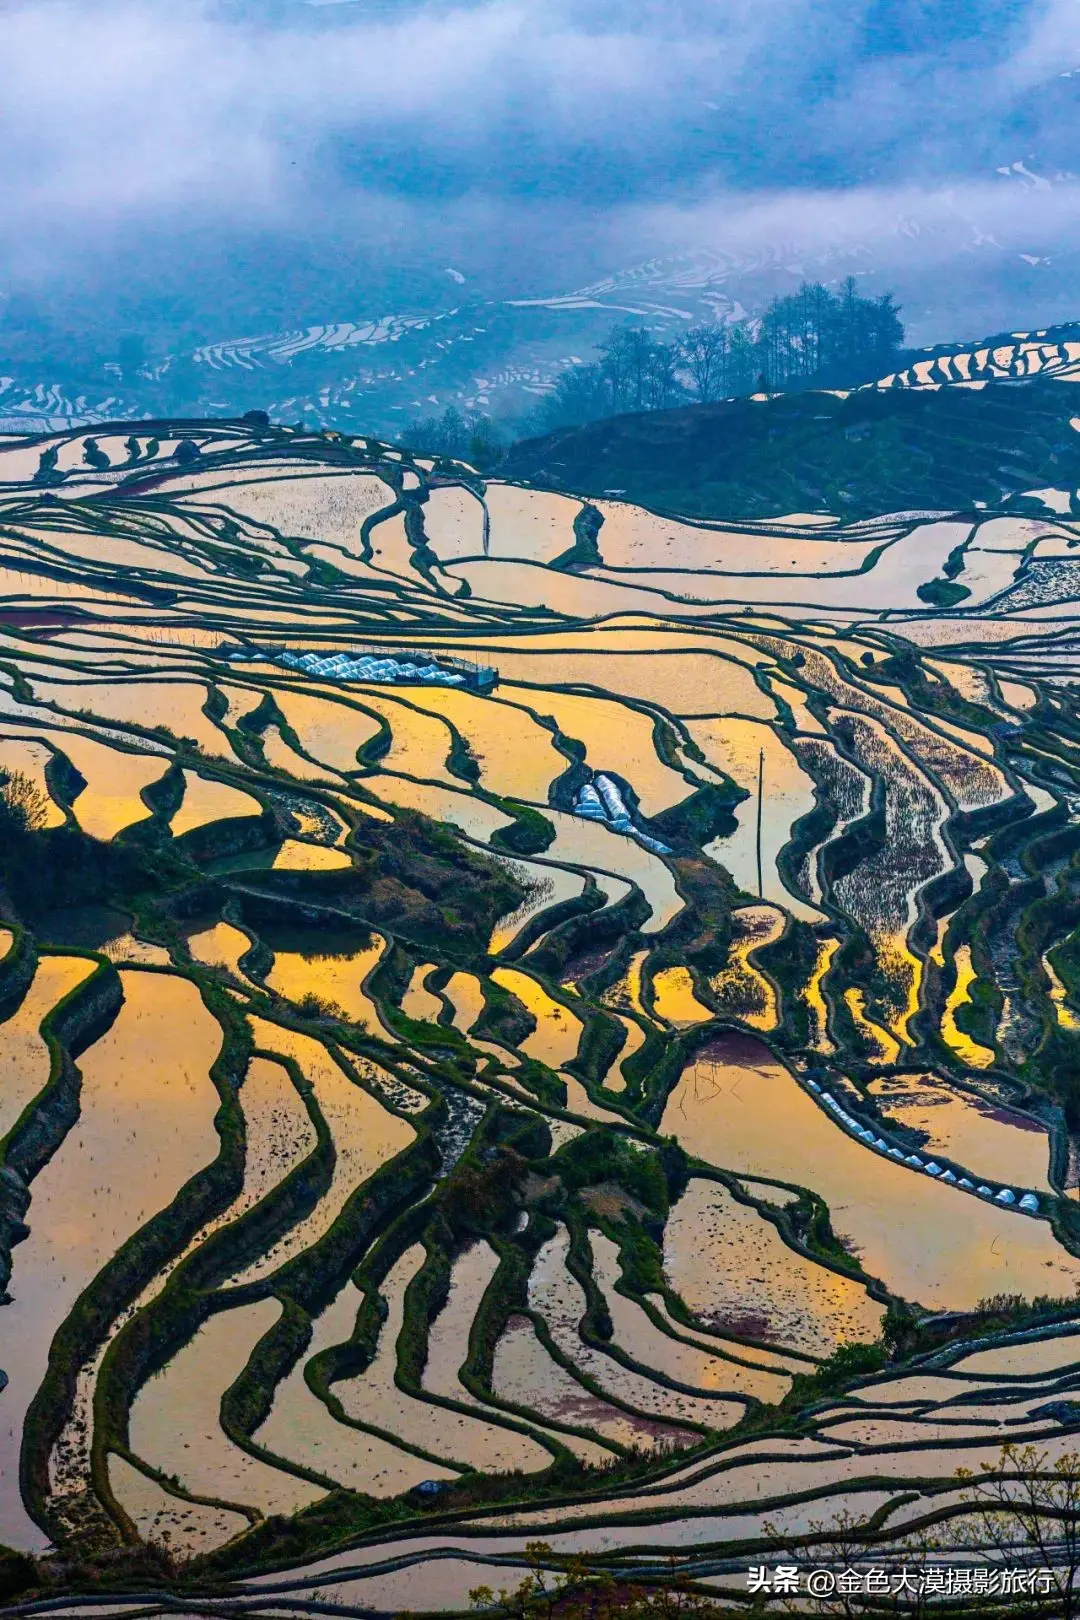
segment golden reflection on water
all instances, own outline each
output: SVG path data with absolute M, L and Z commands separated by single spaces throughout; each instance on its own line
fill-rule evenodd
M 308 997 L 315 997 L 330 1009 L 340 1009 L 348 1020 L 369 1033 L 377 1033 L 381 1028 L 374 1004 L 361 988 L 361 983 L 377 964 L 386 948 L 386 939 L 376 934 L 364 948 L 328 954 L 335 947 L 332 938 L 325 939 L 326 954 L 316 954 L 320 943 L 318 934 L 296 942 L 299 948 L 275 950 L 273 967 L 266 977 L 267 986 L 296 1004 Z
M 0 768 L 7 773 L 19 773 L 29 779 L 40 798 L 40 808 L 44 818 L 42 825 L 46 827 L 59 826 L 64 820 L 64 813 L 50 796 L 45 774 L 45 767 L 51 757 L 49 750 L 41 743 L 24 738 L 5 738 L 0 741 Z
M 624 1092 L 628 1083 L 624 1067 L 644 1043 L 647 1036 L 636 1021 L 620 1013 L 619 1021 L 625 1029 L 626 1037 L 623 1047 L 605 1076 L 603 1082 L 604 1087 L 615 1092 Z
M 537 981 L 518 969 L 499 967 L 492 972 L 492 981 L 517 997 L 537 1021 L 535 1030 L 520 1043 L 519 1049 L 525 1056 L 537 1059 L 556 1070 L 576 1056 L 582 1032 L 581 1022 L 576 1015 L 549 995 Z
M 1049 1140 L 1045 1127 L 1022 1113 L 953 1086 L 933 1074 L 897 1075 L 872 1080 L 869 1088 L 885 1116 L 921 1130 L 926 1136 L 925 1152 L 943 1154 L 968 1170 L 978 1180 L 988 1179 L 1049 1191 Z
M 969 1068 L 983 1069 L 992 1065 L 995 1060 L 995 1051 L 976 1041 L 957 1026 L 956 1013 L 963 1006 L 972 1002 L 971 988 L 978 977 L 971 958 L 971 946 L 965 943 L 955 951 L 956 981 L 946 1001 L 941 1020 L 941 1033 L 944 1040 Z
M 748 894 L 758 895 L 757 831 L 759 771 L 763 785 L 761 804 L 762 896 L 808 922 L 819 922 L 823 915 L 814 904 L 820 897 L 812 869 L 810 902 L 792 894 L 782 880 L 777 864 L 779 853 L 790 840 L 793 823 L 815 807 L 814 781 L 769 725 L 735 716 L 687 720 L 687 730 L 711 763 L 728 774 L 748 795 L 736 808 L 737 831 L 713 840 L 705 852 L 730 873 L 737 885 Z
M 332 847 L 286 839 L 275 854 L 272 864 L 273 870 L 304 871 L 337 870 L 349 867 L 352 863 L 348 852 Z
M 380 1332 L 376 1356 L 363 1374 L 334 1384 L 333 1390 L 348 1415 L 401 1437 L 452 1464 L 465 1465 L 488 1471 L 520 1469 L 531 1473 L 547 1467 L 551 1455 L 534 1440 L 481 1418 L 447 1410 L 410 1396 L 395 1384 L 396 1341 L 403 1324 L 403 1305 L 406 1288 L 425 1260 L 425 1250 L 417 1243 L 400 1257 L 381 1287 L 389 1312 Z
M 1057 1244 L 1049 1225 L 966 1194 L 902 1166 L 856 1141 L 817 1105 L 759 1041 L 747 1036 L 717 1038 L 686 1070 L 669 1098 L 659 1130 L 676 1136 L 689 1153 L 733 1172 L 778 1179 L 813 1188 L 829 1204 L 834 1228 L 856 1247 L 866 1271 L 906 1298 L 935 1309 L 970 1309 L 995 1293 L 1071 1295 L 1080 1276 L 1080 1263 Z
M 11 1380 L 3 1394 L 3 1421 L 17 1433 L 29 1403 L 42 1380 L 53 1335 L 89 1282 L 136 1230 L 167 1205 L 190 1176 L 216 1158 L 220 1143 L 213 1123 L 220 1101 L 208 1073 L 222 1045 L 222 1034 L 192 982 L 167 974 L 128 970 L 120 973 L 125 1000 L 113 1025 L 78 1059 L 82 1077 L 79 1118 L 33 1184 L 27 1220 L 31 1235 L 13 1253 L 12 1303 L 5 1307 L 3 1367 Z M 40 1534 L 27 1518 L 19 1493 L 17 1449 L 0 1447 L 0 1541 L 20 1546 L 39 1546 Z M 78 972 L 68 966 L 69 981 Z
M 254 1435 L 256 1442 L 282 1457 L 326 1476 L 344 1488 L 382 1498 L 400 1494 L 427 1478 L 453 1479 L 451 1471 L 403 1450 L 390 1441 L 338 1421 L 305 1381 L 304 1368 L 317 1354 L 351 1339 L 363 1295 L 348 1280 L 335 1300 L 316 1319 L 312 1340 L 296 1365 L 276 1389 L 270 1415 Z
M 181 804 L 170 820 L 170 830 L 175 838 L 209 823 L 230 818 L 259 817 L 262 813 L 262 805 L 250 795 L 224 782 L 205 778 L 189 770 L 183 772 L 185 788 Z
M 326 1495 L 324 1488 L 280 1470 L 242 1450 L 220 1427 L 221 1397 L 242 1371 L 257 1343 L 281 1317 L 281 1301 L 270 1298 L 224 1310 L 209 1318 L 157 1376 L 143 1386 L 133 1404 L 130 1420 L 130 1448 L 144 1461 L 168 1475 L 178 1475 L 181 1484 L 195 1494 L 255 1508 L 264 1513 L 292 1513 Z
M 843 1344 L 878 1338 L 884 1308 L 868 1294 L 863 1284 L 820 1265 L 786 1246 L 777 1229 L 752 1208 L 740 1203 L 719 1183 L 694 1178 L 669 1216 L 664 1238 L 664 1270 L 674 1289 L 700 1321 L 717 1331 L 735 1331 L 817 1356 L 827 1356 Z
M 812 1030 L 810 1048 L 824 1054 L 829 1054 L 836 1049 L 828 1034 L 828 1010 L 823 991 L 823 984 L 842 941 L 837 936 L 819 940 L 815 964 L 803 994 L 811 1014 Z
M 782 1372 L 759 1363 L 747 1367 L 711 1352 L 697 1340 L 692 1346 L 674 1338 L 656 1326 L 642 1306 L 616 1290 L 621 1274 L 616 1244 L 602 1232 L 591 1232 L 594 1276 L 610 1312 L 616 1341 L 641 1364 L 656 1369 L 674 1381 L 711 1394 L 747 1394 L 768 1403 L 780 1401 L 790 1388 L 790 1378 Z M 728 1341 L 724 1347 L 735 1356 L 754 1362 L 753 1351 Z
M 1049 954 L 1044 954 L 1040 960 L 1050 984 L 1049 997 L 1055 1008 L 1057 1021 L 1060 1027 L 1069 1030 L 1080 1030 L 1080 1017 L 1067 1003 L 1068 991 L 1050 960 Z
M 591 1393 L 557 1362 L 553 1360 L 537 1336 L 533 1322 L 528 1316 L 511 1315 L 496 1347 L 491 1386 L 496 1396 L 537 1413 L 550 1422 L 585 1428 L 617 1444 L 636 1445 L 644 1451 L 663 1446 L 665 1436 L 671 1433 L 655 1422 L 636 1417 Z M 577 1444 L 567 1436 L 571 1449 L 577 1449 Z
M 4 1080 L 0 1092 L 0 1141 L 6 1136 L 25 1108 L 47 1083 L 50 1072 L 50 1054 L 39 1027 L 47 1013 L 95 970 L 97 963 L 86 958 L 63 956 L 42 956 L 39 961 L 32 983 L 16 1012 L 0 1025 L 0 1071 Z M 4 950 L 10 946 L 12 936 L 5 928 Z
M 243 932 L 227 922 L 220 921 L 211 927 L 188 936 L 186 943 L 193 959 L 206 966 L 223 968 L 237 977 L 242 977 L 239 967 L 240 958 L 251 949 L 251 941 Z
M 158 780 L 169 767 L 169 759 L 161 755 L 130 753 L 70 732 L 50 734 L 50 742 L 66 755 L 87 784 L 74 800 L 74 815 L 80 826 L 89 836 L 107 841 L 124 828 L 149 817 L 150 811 L 140 796 L 142 790 Z
M 413 1126 L 384 1107 L 378 1099 L 347 1076 L 320 1041 L 254 1016 L 250 1021 L 255 1045 L 261 1052 L 292 1058 L 312 1088 L 314 1098 L 333 1139 L 335 1155 L 331 1184 L 312 1211 L 287 1232 L 273 1246 L 230 1281 L 238 1283 L 259 1280 L 320 1239 L 340 1213 L 346 1202 L 380 1166 L 393 1158 L 416 1138 Z
M 743 906 L 732 912 L 733 931 L 727 964 L 709 982 L 726 1012 L 762 1032 L 768 1032 L 775 1028 L 779 1020 L 776 989 L 768 976 L 750 960 L 753 953 L 778 940 L 784 932 L 787 917 L 779 908 L 769 905 Z
M 480 982 L 475 975 L 459 971 L 452 974 L 444 989 L 444 993 L 454 1009 L 453 1026 L 465 1035 L 473 1028 L 484 1009 L 484 997 Z
M 554 718 L 563 734 L 583 744 L 587 764 L 595 771 L 614 769 L 632 785 L 645 817 L 655 816 L 688 796 L 692 788 L 683 776 L 657 756 L 652 716 L 632 708 L 614 698 L 600 695 L 571 693 L 556 690 L 536 691 L 509 682 L 497 689 L 504 705 L 509 697 L 542 716 Z M 513 724 L 508 710 L 504 708 L 503 725 Z
M 682 965 L 676 965 L 659 970 L 654 976 L 652 983 L 654 1008 L 657 1016 L 668 1023 L 678 1026 L 685 1026 L 708 1020 L 714 1016 L 711 1010 L 697 999 L 692 976 L 688 968 Z
M 860 987 L 850 987 L 844 991 L 844 1000 L 856 1029 L 864 1038 L 870 1049 L 869 1061 L 875 1063 L 892 1064 L 897 1062 L 900 1054 L 900 1044 L 886 1028 L 869 1017 L 866 1011 L 866 994 Z
M 412 973 L 409 984 L 401 1001 L 401 1009 L 407 1017 L 420 1021 L 436 1022 L 442 1010 L 441 998 L 426 988 L 424 982 L 427 976 L 435 970 L 435 964 L 429 962 L 417 964 Z

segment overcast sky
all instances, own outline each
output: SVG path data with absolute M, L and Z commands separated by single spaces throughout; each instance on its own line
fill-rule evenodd
M 32 288 L 75 300 L 173 299 L 178 317 L 212 319 L 215 308 L 264 307 L 271 325 L 291 298 L 299 319 L 341 316 L 343 297 L 360 306 L 422 297 L 450 256 L 479 291 L 561 291 L 614 264 L 699 243 L 748 254 L 779 240 L 807 249 L 871 236 L 886 267 L 892 239 L 898 253 L 950 260 L 981 232 L 1036 259 L 1080 245 L 1079 141 L 1080 9 L 1075 0 L 476 0 L 473 4 L 356 0 L 0 0 L 0 293 Z M 1028 169 L 1005 179 L 995 171 L 1017 160 Z

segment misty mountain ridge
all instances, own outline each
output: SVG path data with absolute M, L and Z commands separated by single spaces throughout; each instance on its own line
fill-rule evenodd
M 1003 508 L 1036 517 L 1080 512 L 1080 439 L 1077 392 L 1069 385 L 1080 382 L 1080 327 L 1080 322 L 1052 328 L 998 335 L 978 344 L 943 344 L 917 353 L 905 366 L 864 387 L 755 395 L 613 417 L 513 444 L 498 467 L 498 477 L 587 496 L 616 496 L 662 511 L 703 518 L 749 519 L 818 511 L 847 512 L 852 518 L 885 511 Z
M 132 324 L 101 318 L 93 331 L 68 332 L 62 309 L 31 308 L 23 298 L 0 299 L 0 432 L 46 432 L 123 417 L 235 415 L 259 407 L 276 420 L 310 420 L 346 431 L 399 434 L 404 423 L 451 406 L 513 424 L 525 420 L 567 367 L 588 359 L 616 321 L 644 324 L 656 339 L 670 341 L 694 323 L 758 316 L 772 297 L 790 294 L 806 279 L 836 287 L 851 273 L 867 297 L 895 289 L 910 337 L 917 340 L 958 329 L 970 335 L 972 310 L 1031 309 L 1044 321 L 1071 315 L 1076 256 L 1023 253 L 959 211 L 897 215 L 886 229 L 869 226 L 864 236 L 805 251 L 797 241 L 762 241 L 731 249 L 704 246 L 636 261 L 564 291 L 538 292 L 478 273 L 465 261 L 380 278 L 381 308 L 342 310 L 339 291 L 326 319 L 268 330 L 254 313 L 248 330 L 178 334 L 165 313 Z M 998 185 L 1021 193 L 1073 187 L 1072 173 L 1039 165 L 1030 155 L 998 166 Z M 962 255 L 963 275 L 941 275 L 941 261 Z M 264 309 L 257 278 L 248 301 L 252 312 Z M 406 298 L 403 308 L 389 307 L 396 284 Z

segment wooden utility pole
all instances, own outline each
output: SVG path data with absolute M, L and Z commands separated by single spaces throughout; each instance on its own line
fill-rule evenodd
M 759 899 L 763 898 L 762 838 L 763 792 L 764 750 L 759 749 L 759 765 L 757 811 L 756 843 L 757 871 Z

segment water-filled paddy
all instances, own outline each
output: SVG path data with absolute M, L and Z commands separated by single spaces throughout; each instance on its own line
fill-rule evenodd
M 745 1365 L 740 1357 L 752 1362 L 752 1354 L 730 1341 L 723 1347 L 730 1353 L 731 1360 L 702 1348 L 700 1339 L 691 1345 L 660 1329 L 637 1301 L 628 1298 L 616 1288 L 621 1274 L 617 1247 L 604 1233 L 590 1233 L 594 1276 L 603 1294 L 614 1324 L 615 1342 L 643 1366 L 652 1367 L 675 1382 L 709 1393 L 728 1393 L 752 1396 L 768 1404 L 781 1400 L 786 1393 L 791 1381 L 779 1372 L 757 1365 Z
M 348 1199 L 373 1172 L 410 1144 L 415 1134 L 412 1126 L 389 1111 L 367 1091 L 349 1079 L 319 1041 L 254 1017 L 251 1026 L 256 1046 L 267 1053 L 292 1059 L 313 1089 L 315 1102 L 334 1140 L 335 1160 L 330 1185 L 309 1214 L 303 1217 L 261 1256 L 232 1278 L 233 1283 L 247 1282 L 270 1274 L 287 1261 L 319 1240 L 335 1221 Z
M 125 1002 L 113 1026 L 81 1058 L 82 1083 L 79 1118 L 56 1153 L 35 1179 L 27 1219 L 31 1234 L 15 1253 L 11 1288 L 13 1303 L 5 1308 L 3 1365 L 10 1382 L 0 1395 L 0 1423 L 16 1430 L 45 1373 L 50 1341 L 79 1294 L 122 1244 L 157 1211 L 165 1208 L 189 1177 L 217 1156 L 219 1141 L 213 1123 L 219 1100 L 208 1074 L 221 1046 L 221 1032 L 190 982 L 168 975 L 130 971 L 122 974 Z M 41 1546 L 43 1540 L 19 1503 L 17 1454 L 5 1454 L 0 1462 L 0 1533 L 7 1544 Z
M 113 1495 L 145 1540 L 181 1556 L 205 1552 L 231 1539 L 248 1528 L 249 1519 L 238 1512 L 189 1501 L 166 1492 L 160 1485 L 117 1454 L 111 1453 L 108 1459 L 108 1479 Z
M 129 752 L 100 743 L 73 731 L 51 734 L 50 741 L 55 749 L 63 753 L 87 783 L 74 799 L 74 814 L 82 830 L 92 837 L 107 841 L 125 828 L 148 817 L 151 811 L 141 797 L 142 791 L 160 778 L 167 767 L 167 761 L 156 755 Z
M 652 991 L 653 1007 L 657 1017 L 678 1027 L 706 1021 L 714 1016 L 712 1010 L 697 998 L 693 979 L 689 969 L 680 965 L 659 970 L 652 978 Z
M 886 1117 L 925 1133 L 925 1150 L 947 1156 L 980 1178 L 1048 1190 L 1049 1143 L 1046 1129 L 1032 1117 L 1006 1105 L 960 1089 L 932 1074 L 896 1075 L 871 1081 L 869 1089 Z
M 748 796 L 735 808 L 738 830 L 709 844 L 707 852 L 730 872 L 737 885 L 750 895 L 758 895 L 784 906 L 795 915 L 814 922 L 821 914 L 813 903 L 815 893 L 802 898 L 792 894 L 782 880 L 776 863 L 778 854 L 791 837 L 792 824 L 814 807 L 813 781 L 768 725 L 730 716 L 722 719 L 702 719 L 686 721 L 692 739 L 702 750 L 709 762 L 730 775 Z M 758 828 L 759 808 L 761 823 L 761 883 L 758 874 Z
M 240 977 L 239 961 L 251 948 L 251 941 L 242 931 L 225 922 L 219 922 L 206 929 L 201 929 L 187 936 L 186 943 L 193 959 L 206 966 L 223 968 L 236 977 Z
M 358 948 L 358 940 L 336 936 L 326 930 L 272 936 L 274 963 L 265 980 L 269 987 L 289 1001 L 302 1004 L 308 997 L 332 1010 L 339 1009 L 349 1021 L 369 1032 L 379 1030 L 379 1020 L 373 1003 L 361 988 L 361 983 L 378 963 L 386 947 L 386 940 L 377 934 Z
M 17 773 L 28 779 L 38 796 L 38 809 L 44 826 L 55 826 L 64 822 L 63 812 L 50 796 L 44 769 L 52 755 L 43 744 L 22 738 L 2 738 L 0 742 L 0 770 L 10 774 Z
M 585 1312 L 585 1293 L 566 1265 L 569 1241 L 566 1229 L 560 1226 L 558 1233 L 544 1245 L 536 1259 L 529 1281 L 529 1305 L 542 1317 L 557 1347 L 578 1371 L 594 1381 L 603 1393 L 630 1407 L 632 1411 L 676 1427 L 685 1421 L 723 1430 L 738 1421 L 745 1407 L 737 1400 L 697 1395 L 653 1381 L 643 1372 L 633 1370 L 582 1340 L 578 1329 Z
M 439 996 L 424 987 L 427 975 L 434 971 L 434 963 L 419 963 L 414 969 L 401 1003 L 401 1010 L 406 1016 L 421 1021 L 437 1022 L 442 1008 L 442 1002 Z
M 723 1168 L 789 1180 L 818 1192 L 829 1204 L 834 1230 L 855 1250 L 867 1272 L 899 1294 L 934 1309 L 969 1309 L 994 1293 L 1071 1294 L 1080 1264 L 1054 1241 L 1049 1226 L 938 1183 L 858 1143 L 803 1092 L 788 1072 L 752 1037 L 721 1038 L 686 1069 L 670 1097 L 660 1127 L 663 1134 L 675 1134 L 688 1152 Z
M 773 905 L 739 907 L 732 912 L 732 933 L 727 963 L 710 981 L 711 988 L 724 1012 L 764 1032 L 772 1031 L 779 1019 L 777 991 L 772 981 L 751 959 L 754 953 L 777 941 L 783 934 L 786 924 L 785 914 Z
M 219 1414 L 221 1397 L 243 1370 L 258 1341 L 275 1325 L 281 1313 L 280 1301 L 270 1298 L 213 1315 L 161 1373 L 144 1385 L 132 1407 L 130 1418 L 130 1449 L 145 1462 L 167 1474 L 179 1474 L 181 1484 L 190 1492 L 257 1509 L 262 1513 L 293 1512 L 325 1495 L 324 1488 L 274 1467 L 242 1450 L 221 1428 Z
M 790 513 L 784 520 L 685 523 L 604 496 L 601 563 L 551 570 L 574 544 L 579 498 L 485 482 L 472 470 L 412 460 L 363 437 L 193 428 L 203 465 L 161 465 L 180 440 L 164 428 L 151 484 L 123 483 L 128 434 L 103 426 L 98 439 L 114 466 L 102 475 L 84 463 L 85 429 L 56 439 L 71 482 L 14 491 L 21 509 L 7 541 L 0 770 L 20 758 L 40 791 L 51 745 L 86 758 L 73 819 L 101 838 L 124 835 L 79 870 L 127 877 L 104 894 L 49 895 L 40 916 L 20 892 L 0 923 L 7 1065 L 0 1131 L 34 1102 L 50 1074 L 40 1030 L 62 959 L 45 951 L 24 1003 L 18 922 L 30 918 L 39 948 L 91 949 L 119 962 L 187 962 L 186 941 L 210 1003 L 241 1029 L 252 1007 L 283 1021 L 254 1020 L 251 1060 L 234 1030 L 215 1072 L 244 1163 L 218 1205 L 81 1351 L 72 1410 L 46 1465 L 66 1524 L 91 1501 L 85 1494 L 101 1357 L 145 1322 L 189 1256 L 192 1276 L 233 1225 L 275 1222 L 224 1265 L 226 1288 L 289 1290 L 289 1313 L 235 1292 L 137 1397 L 134 1441 L 162 1482 L 114 1457 L 111 1485 L 143 1536 L 186 1555 L 242 1534 L 248 1512 L 288 1512 L 337 1485 L 383 1500 L 367 1546 L 321 1555 L 288 1592 L 425 1608 L 516 1577 L 483 1561 L 546 1533 L 563 1551 L 653 1547 L 702 1567 L 706 1545 L 758 1534 L 767 1515 L 785 1534 L 804 1535 L 814 1516 L 894 1506 L 919 1469 L 954 1493 L 953 1469 L 995 1453 L 1000 1437 L 1055 1420 L 1037 1412 L 1076 1362 L 1073 1345 L 1006 1345 L 983 1371 L 899 1367 L 821 1403 L 800 1432 L 723 1444 L 747 1402 L 777 1400 L 794 1373 L 881 1333 L 867 1276 L 932 1309 L 967 1309 L 998 1293 L 1073 1295 L 1079 1267 L 1040 1221 L 991 1200 L 1032 1186 L 1049 1212 L 1047 1132 L 1005 1105 L 1020 1077 L 1035 1112 L 1077 1022 L 1066 986 L 1065 927 L 1038 935 L 1043 972 L 1016 951 L 1015 918 L 974 921 L 1006 879 L 1066 896 L 1073 761 L 1067 490 L 1051 491 L 1052 524 L 988 510 L 962 559 L 966 515 Z M 137 1016 L 136 993 L 80 1058 L 83 1111 L 38 1175 L 1 1311 L 3 1415 L 25 1406 L 73 1297 L 146 1217 L 218 1154 L 218 1093 L 208 1074 L 224 1037 L 193 985 L 173 1020 Z M 477 1493 L 477 1520 L 410 1535 L 405 1521 L 418 1500 L 387 1499 L 466 1468 L 524 1467 L 537 1487 L 564 1432 L 569 1450 L 594 1465 L 619 1450 L 714 1439 L 667 1479 L 621 1481 L 614 1501 L 583 1503 L 603 1482 L 558 1474 L 559 1506 L 507 1507 L 495 1483 Z M 500 680 L 484 695 L 420 682 L 383 686 L 289 673 L 282 652 L 375 647 L 464 658 L 494 668 Z M 508 915 L 486 915 L 472 941 L 394 910 L 396 881 L 451 919 L 462 871 L 455 840 L 433 835 L 418 815 L 456 827 L 529 890 Z M 731 1186 L 673 1172 L 662 1244 L 666 1294 L 643 1239 L 625 1273 L 610 1236 L 656 1195 L 628 1168 L 656 1124 L 708 1163 L 731 1168 Z M 256 1438 L 258 1459 L 220 1429 L 220 1398 L 266 1330 L 295 1333 L 294 1353 Z M 812 1076 L 854 1111 L 869 1080 L 883 1135 L 906 1123 L 934 1156 L 986 1180 L 989 1201 L 874 1152 L 814 1099 Z M 354 1332 L 373 1244 L 395 1228 L 374 1363 L 354 1352 L 327 1405 L 304 1376 Z M 657 1116 L 679 1025 L 704 1040 L 713 1008 L 788 1048 L 797 1042 L 805 1089 L 761 1043 L 711 1038 Z M 460 1161 L 510 1200 L 494 1227 L 477 1199 L 467 1234 L 443 1216 L 441 1182 Z M 612 772 L 626 787 L 635 834 L 571 813 L 581 781 Z M 423 1255 L 445 1243 L 450 1293 L 429 1324 L 403 1310 Z M 520 1052 L 472 1037 L 487 992 L 493 1030 L 508 987 L 537 1018 Z M 490 1150 L 526 1111 L 547 1121 L 555 1160 L 545 1170 Z M 486 1311 L 500 1254 L 514 1259 L 514 1312 L 494 1347 L 471 1332 Z M 932 614 L 916 595 L 952 554 L 973 591 L 962 610 Z M 614 1329 L 612 1340 L 585 1327 L 586 1294 L 568 1266 L 568 1228 L 579 1238 Z M 1010 998 L 991 1073 L 988 1026 L 966 1036 L 968 996 Z M 1020 612 L 972 609 L 1028 549 Z M 941 1006 L 953 1077 L 929 1075 L 917 1042 Z M 562 1075 L 564 1110 L 520 1085 L 523 1056 Z M 274 352 L 350 344 L 351 324 L 295 335 Z M 418 1022 L 399 1040 L 361 984 L 374 966 L 391 1026 L 393 1005 Z M 231 742 L 227 730 L 272 697 L 285 716 Z M 0 1540 L 42 1541 L 13 1508 L 10 1467 Z M 127 598 L 110 587 L 119 558 L 158 591 Z M 962 860 L 979 894 L 922 890 Z M 584 1188 L 577 1155 L 622 1143 Z M 189 1504 L 165 1487 L 220 1488 L 225 1505 Z M 699 954 L 708 935 L 733 931 L 728 965 Z M 428 1563 L 369 1578 L 389 1548 Z M 494 1351 L 492 1400 L 464 1368 Z M 483 790 L 534 805 L 539 817 L 508 818 Z M 1026 825 L 1002 760 L 1030 780 Z M 268 847 L 224 825 L 261 814 Z M 584 895 L 604 898 L 553 923 L 548 910 Z M 176 1070 L 199 1047 L 199 1099 Z M 821 1491 L 818 1502 L 775 1506 L 783 1488 Z M 996 831 L 951 818 L 994 806 Z M 155 987 L 183 984 L 170 971 L 123 975 Z M 799 1252 L 799 1241 L 825 1244 L 839 1270 Z M 804 1185 L 829 1205 L 808 1229 Z M 65 772 L 49 769 L 57 827 Z M 433 1023 L 451 1014 L 471 1053 Z M 140 1094 L 139 1107 L 114 1106 L 116 1084 Z M 874 959 L 843 948 L 861 927 Z M 763 765 L 761 875 L 758 875 L 759 766 Z
M 844 1343 L 872 1341 L 879 1336 L 884 1307 L 870 1296 L 863 1284 L 813 1261 L 785 1243 L 777 1228 L 750 1206 L 738 1202 L 721 1183 L 695 1178 L 669 1215 L 664 1237 L 664 1262 L 667 1278 L 689 1309 L 703 1324 L 816 1356 L 827 1356 Z
M 536 1020 L 536 1029 L 521 1042 L 520 1050 L 527 1056 L 535 1058 L 555 1069 L 572 1060 L 576 1054 L 581 1034 L 581 1024 L 576 1015 L 548 994 L 536 980 L 517 969 L 497 968 L 492 973 L 492 981 L 517 997 Z
M 32 982 L 16 1012 L 0 1025 L 0 1042 L 3 1052 L 3 1087 L 0 1093 L 0 1141 L 6 1136 L 29 1104 L 48 1082 L 50 1074 L 50 1052 L 40 1029 L 41 1022 L 52 1009 L 94 971 L 96 963 L 85 957 L 47 956 L 40 959 Z
M 187 769 L 184 773 L 184 793 L 180 806 L 170 819 L 170 829 L 175 838 L 210 823 L 226 819 L 256 817 L 262 814 L 262 807 L 258 800 L 226 783 L 203 777 Z
M 412 1397 L 394 1383 L 394 1348 L 402 1325 L 404 1292 L 424 1261 L 424 1251 L 417 1246 L 402 1255 L 382 1287 L 390 1311 L 381 1330 L 378 1353 L 364 1374 L 335 1384 L 332 1389 L 348 1415 L 397 1436 L 451 1464 L 497 1471 L 519 1469 L 531 1473 L 549 1466 L 551 1454 L 532 1439 L 493 1422 Z
M 427 1479 L 454 1479 L 454 1471 L 397 1446 L 391 1441 L 340 1421 L 306 1383 L 304 1368 L 319 1353 L 350 1340 L 363 1296 L 348 1281 L 334 1301 L 316 1319 L 312 1338 L 298 1364 L 277 1388 L 269 1416 L 256 1432 L 256 1443 L 290 1461 L 317 1472 L 341 1487 L 380 1497 L 397 1495 Z M 368 1370 L 368 1377 L 384 1375 L 388 1364 L 386 1352 L 382 1352 L 384 1364 L 377 1370 L 374 1364 Z M 391 1352 L 396 1335 L 387 1335 Z
M 687 796 L 692 786 L 660 758 L 656 749 L 653 716 L 607 697 L 550 690 L 539 691 L 505 681 L 497 690 L 500 702 L 507 706 L 511 701 L 542 716 L 553 718 L 563 734 L 584 745 L 586 762 L 594 771 L 617 770 L 632 786 L 645 816 L 655 816 Z

